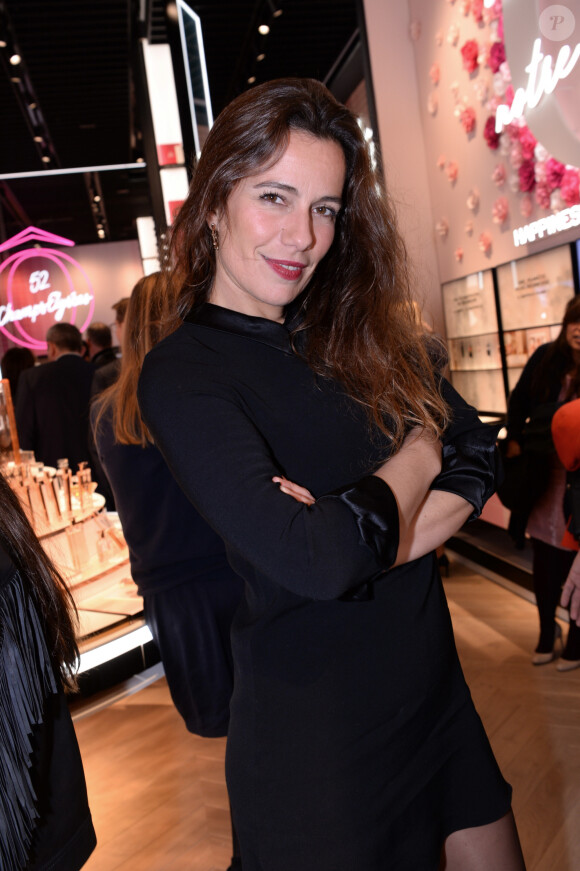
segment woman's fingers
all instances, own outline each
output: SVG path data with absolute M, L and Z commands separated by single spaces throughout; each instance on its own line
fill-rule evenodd
M 580 550 L 573 563 L 563 588 L 561 599 L 561 603 L 563 607 L 569 607 L 571 620 L 576 622 L 580 627 Z
M 272 482 L 278 483 L 281 491 L 286 494 L 292 496 L 295 500 L 308 505 L 314 504 L 315 500 L 309 490 L 294 483 L 283 477 L 274 477 Z

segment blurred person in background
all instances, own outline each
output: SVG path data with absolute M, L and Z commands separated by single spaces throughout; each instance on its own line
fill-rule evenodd
M 47 362 L 24 371 L 20 375 L 15 413 L 20 446 L 23 450 L 32 450 L 37 460 L 56 468 L 58 459 L 67 458 L 71 468 L 74 472 L 80 461 L 89 461 L 89 426 L 88 421 L 91 384 L 94 369 L 82 357 L 82 337 L 77 327 L 68 323 L 58 323 L 52 325 L 47 332 Z
M 111 329 L 108 325 L 101 322 L 94 322 L 85 330 L 85 339 L 88 348 L 89 360 L 95 370 L 115 360 L 116 358 L 116 353 L 112 346 L 112 334 Z
M 124 321 L 121 371 L 118 380 L 94 400 L 91 416 L 99 460 L 109 480 L 129 551 L 132 576 L 144 601 L 145 616 L 161 656 L 171 696 L 189 731 L 205 737 L 222 737 L 228 733 L 229 707 L 233 684 L 233 668 L 230 637 L 231 622 L 242 596 L 243 583 L 228 564 L 223 542 L 195 510 L 173 477 L 142 419 L 137 402 L 137 385 L 144 357 L 160 338 L 166 302 L 166 283 L 155 274 L 141 279 L 134 287 Z M 240 869 L 236 833 L 231 870 Z
M 580 396 L 580 296 L 568 301 L 560 332 L 556 340 L 538 347 L 528 361 L 510 397 L 508 405 L 506 459 L 527 454 L 530 472 L 526 476 L 528 492 L 524 495 L 528 508 L 517 521 L 530 537 L 533 555 L 532 574 L 540 626 L 539 638 L 532 660 L 534 665 L 546 665 L 562 653 L 558 670 L 567 670 L 580 661 L 580 629 L 572 620 L 566 641 L 563 646 L 561 625 L 555 620 L 556 609 L 560 600 L 563 585 L 570 571 L 575 555 L 575 550 L 562 544 L 566 524 L 563 507 L 566 484 L 566 471 L 555 450 L 551 433 L 552 418 L 559 404 Z

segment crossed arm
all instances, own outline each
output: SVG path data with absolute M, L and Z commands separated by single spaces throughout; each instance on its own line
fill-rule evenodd
M 430 552 L 443 543 L 458 530 L 473 512 L 473 506 L 465 499 L 457 494 L 441 490 L 428 489 L 441 467 L 441 453 L 439 443 L 415 429 L 407 438 L 401 450 L 379 468 L 375 474 L 387 483 L 395 496 L 399 510 L 400 537 L 397 558 L 394 565 L 400 565 L 416 559 Z M 273 481 L 279 484 L 280 490 L 303 504 L 312 505 L 316 501 L 309 491 L 283 477 L 274 477 Z M 580 612 L 580 586 L 578 592 L 578 609 Z M 580 561 L 578 567 L 580 585 Z

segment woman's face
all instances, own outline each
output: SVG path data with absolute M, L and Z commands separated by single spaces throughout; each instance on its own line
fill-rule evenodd
M 333 141 L 314 137 L 301 132 L 292 132 L 286 149 L 279 160 L 271 166 L 239 182 L 231 193 L 224 213 L 210 213 L 207 223 L 216 225 L 219 237 L 219 248 L 216 252 L 216 272 L 210 296 L 212 303 L 246 314 L 279 321 L 283 320 L 285 307 L 305 288 L 318 264 L 330 248 L 334 237 L 336 216 L 342 205 L 342 194 L 345 178 L 345 159 L 341 147 Z
M 580 321 L 567 323 L 566 329 L 565 338 L 575 357 L 580 361 Z

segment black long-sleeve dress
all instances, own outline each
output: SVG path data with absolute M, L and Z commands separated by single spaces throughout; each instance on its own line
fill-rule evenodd
M 145 360 L 139 390 L 142 413 L 170 467 L 198 509 L 225 540 L 231 565 L 246 581 L 246 596 L 233 624 L 235 680 L 227 755 L 228 786 L 241 843 L 243 871 L 425 871 L 437 869 L 442 841 L 451 831 L 495 821 L 510 809 L 510 789 L 501 776 L 462 675 L 445 598 L 433 554 L 386 572 L 395 557 L 398 540 L 397 510 L 388 486 L 369 473 L 389 454 L 384 439 L 375 432 L 371 438 L 366 414 L 335 382 L 317 377 L 292 349 L 287 326 L 207 304 L 151 352 Z M 479 510 L 494 485 L 494 433 L 479 422 L 474 411 L 447 385 L 445 394 L 456 415 L 444 447 L 445 469 L 433 486 L 462 494 Z M 271 477 L 280 473 L 309 488 L 318 501 L 310 508 L 281 493 Z

